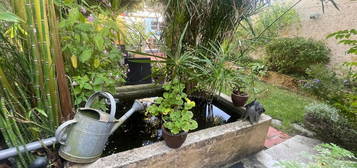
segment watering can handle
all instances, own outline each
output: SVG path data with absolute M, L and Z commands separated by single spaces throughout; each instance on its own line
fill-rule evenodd
M 110 102 L 111 108 L 109 122 L 114 122 L 115 118 L 116 108 L 116 103 L 114 98 L 110 93 L 106 92 L 97 92 L 95 93 L 89 97 L 89 98 L 85 105 L 85 108 L 90 108 L 90 107 L 93 103 L 96 97 L 101 96 L 107 98 Z
M 56 129 L 55 134 L 56 139 L 60 144 L 65 145 L 65 143 L 66 137 L 63 136 L 64 132 L 68 126 L 72 125 L 73 124 L 77 123 L 77 121 L 75 120 L 71 120 L 67 121 L 62 124 Z

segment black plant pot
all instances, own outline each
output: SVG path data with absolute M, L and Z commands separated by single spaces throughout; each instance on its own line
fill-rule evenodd
M 234 105 L 240 107 L 244 106 L 247 101 L 248 101 L 249 95 L 246 93 L 242 92 L 236 93 L 238 92 L 233 92 L 231 95 L 232 101 Z
M 184 132 L 177 134 L 173 134 L 167 130 L 163 125 L 162 128 L 163 137 L 168 147 L 173 148 L 179 148 L 185 141 L 187 137 L 188 132 Z

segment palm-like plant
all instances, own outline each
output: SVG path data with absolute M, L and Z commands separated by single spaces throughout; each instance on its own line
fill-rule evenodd
M 179 40 L 180 36 L 185 28 L 185 25 L 188 24 L 188 26 L 183 42 L 188 47 L 205 46 L 209 47 L 209 42 L 215 41 L 219 44 L 227 37 L 231 37 L 238 24 L 245 18 L 253 15 L 258 8 L 267 4 L 268 1 L 264 0 L 209 0 L 211 1 L 203 0 L 161 0 L 166 7 L 165 16 L 166 27 L 164 31 L 164 38 L 166 45 L 172 52 L 176 52 L 175 49 L 176 42 Z

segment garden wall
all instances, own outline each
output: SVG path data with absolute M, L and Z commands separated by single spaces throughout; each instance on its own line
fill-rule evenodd
M 281 32 L 281 36 L 286 37 L 293 37 L 297 36 L 309 38 L 312 38 L 316 40 L 321 40 L 325 41 L 327 45 L 331 50 L 331 58 L 329 64 L 331 68 L 336 68 L 343 63 L 347 61 L 357 61 L 357 56 L 349 54 L 346 54 L 346 50 L 350 47 L 340 44 L 337 44 L 337 42 L 334 38 L 326 39 L 326 36 L 331 33 L 341 30 L 354 28 L 357 29 L 357 1 L 347 0 L 340 0 L 336 1 L 340 10 L 336 10 L 336 8 L 329 2 L 325 4 L 325 13 L 323 13 L 320 0 L 304 0 L 298 4 L 295 8 L 298 12 L 301 21 L 301 25 L 295 24 L 291 25 L 290 28 L 285 30 Z M 310 16 L 315 17 L 315 19 L 310 19 Z

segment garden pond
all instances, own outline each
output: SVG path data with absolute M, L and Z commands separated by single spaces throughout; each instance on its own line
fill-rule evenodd
M 106 147 L 103 153 L 103 156 L 107 156 L 116 153 L 144 146 L 163 140 L 162 136 L 161 125 L 161 120 L 156 117 L 150 117 L 146 116 L 144 111 L 134 113 L 123 125 L 122 124 L 119 129 L 117 129 L 115 133 L 109 137 Z M 196 102 L 196 106 L 191 110 L 194 114 L 194 118 L 198 123 L 198 128 L 192 132 L 198 131 L 203 129 L 228 123 L 236 121 L 240 118 L 239 114 L 234 114 L 228 113 L 228 109 L 220 103 L 214 100 L 212 103 L 208 103 L 208 102 L 202 99 L 194 98 L 190 98 Z M 129 101 L 125 102 L 117 103 L 117 109 L 116 118 L 120 118 L 125 112 L 129 110 L 133 102 L 134 101 Z

